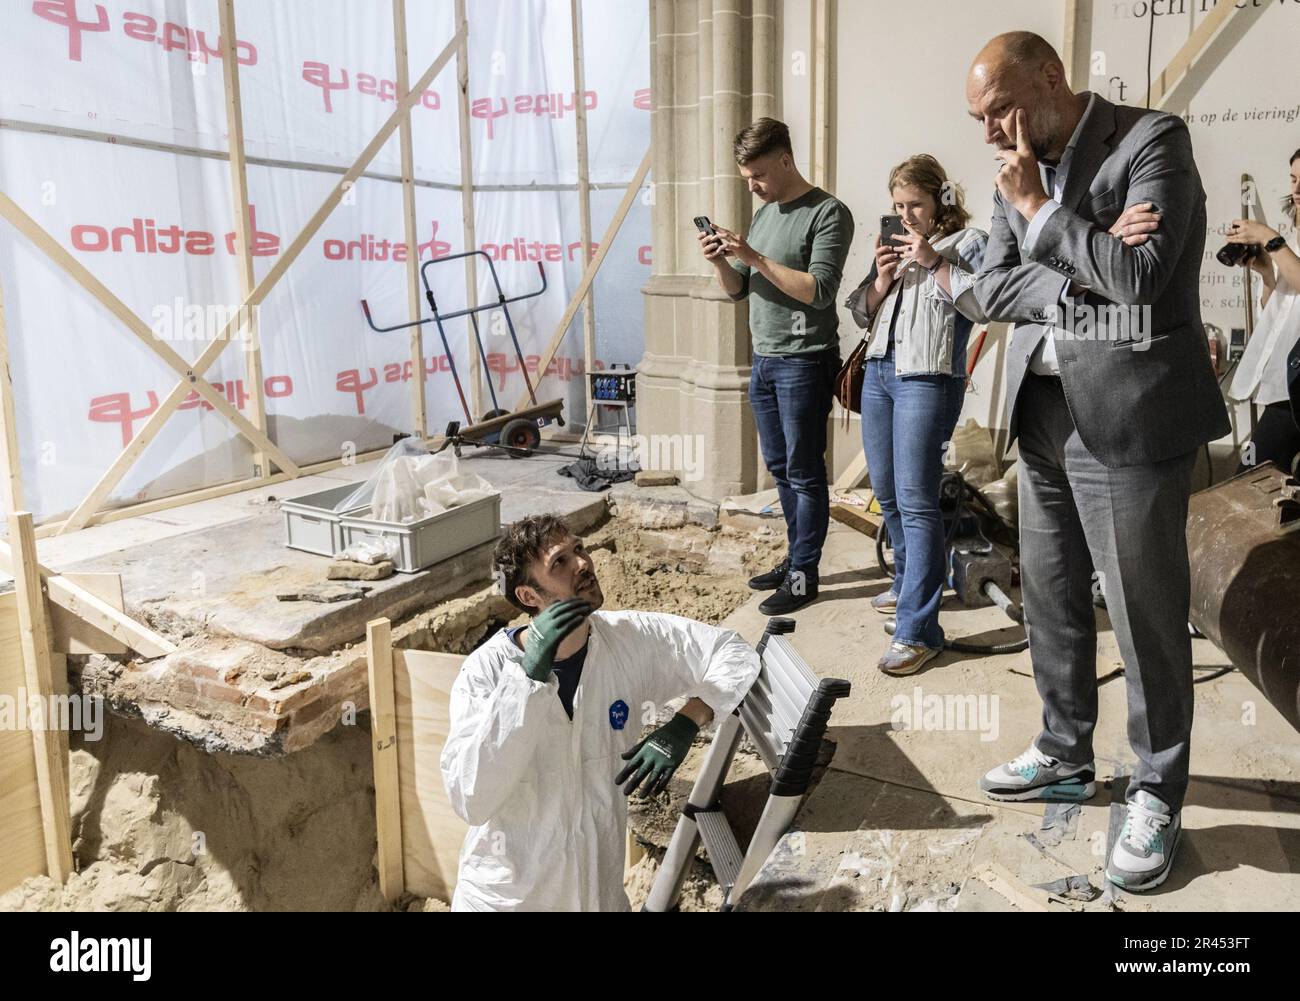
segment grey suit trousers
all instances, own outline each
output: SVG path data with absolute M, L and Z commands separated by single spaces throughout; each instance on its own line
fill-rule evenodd
M 1096 621 L 1092 598 L 1094 583 L 1101 588 L 1124 664 L 1128 703 L 1128 738 L 1139 763 L 1127 789 L 1130 798 L 1142 788 L 1179 811 L 1187 788 L 1193 707 L 1191 640 L 1187 629 L 1190 579 L 1185 529 L 1195 452 L 1152 463 L 1108 469 L 1089 453 L 1080 440 L 1059 379 L 1027 374 L 1020 391 L 1019 494 L 1023 602 L 1035 681 L 1043 703 L 1043 729 L 1035 743 L 1041 752 L 1071 764 L 1093 761 L 1092 740 L 1098 714 Z

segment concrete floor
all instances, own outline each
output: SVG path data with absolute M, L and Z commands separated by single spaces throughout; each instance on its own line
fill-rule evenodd
M 1100 687 L 1100 719 L 1096 735 L 1098 793 L 1081 810 L 1072 833 L 1042 832 L 1044 804 L 998 804 L 982 798 L 976 784 L 983 771 L 1024 751 L 1039 730 L 1041 709 L 1027 653 L 981 657 L 944 653 L 911 678 L 888 678 L 874 666 L 890 641 L 868 600 L 889 586 L 876 567 L 873 540 L 833 522 L 823 561 L 820 600 L 794 616 L 799 625 L 790 639 L 818 675 L 850 679 L 853 694 L 836 705 L 829 737 L 837 743 L 834 759 L 746 903 L 756 909 L 934 909 L 983 910 L 1107 908 L 1107 898 L 1085 905 L 1064 905 L 1026 887 L 1082 873 L 1099 890 L 1106 888 L 1103 871 L 1112 798 L 1122 803 L 1123 783 L 1136 762 L 1125 737 L 1126 701 L 1123 675 L 1108 678 Z M 1126 910 L 1300 910 L 1300 737 L 1239 672 L 1197 685 L 1191 783 L 1183 816 L 1185 833 L 1174 872 L 1164 886 L 1146 895 L 1121 895 L 1113 906 Z M 1016 634 L 997 608 L 965 609 L 950 594 L 942 618 L 948 636 L 992 643 Z M 892 721 L 909 722 L 901 702 L 924 707 L 926 696 L 973 696 L 986 710 L 958 728 L 920 712 L 914 729 L 895 729 Z M 1019 906 L 971 875 L 989 863 L 1002 866 L 1025 896 Z M 1099 613 L 1098 675 L 1105 678 L 1122 665 L 1104 613 Z M 756 596 L 724 623 L 755 641 L 765 627 Z M 1193 654 L 1198 676 L 1228 662 L 1211 643 L 1196 639 Z M 1042 850 L 1025 837 L 1034 834 Z

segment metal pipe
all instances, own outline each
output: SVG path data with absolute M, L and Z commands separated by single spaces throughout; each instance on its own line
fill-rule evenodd
M 1300 508 L 1300 484 L 1270 463 L 1265 463 L 1190 497 L 1187 533 L 1191 578 L 1190 622 L 1218 647 L 1296 729 L 1300 731 L 1300 614 Z

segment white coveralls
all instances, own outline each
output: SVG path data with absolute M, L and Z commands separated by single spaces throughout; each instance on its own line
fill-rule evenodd
M 461 852 L 452 910 L 627 911 L 630 905 L 623 888 L 627 798 L 613 780 L 626 763 L 620 756 L 639 740 L 647 710 L 679 696 L 696 696 L 709 705 L 719 720 L 735 709 L 759 673 L 758 654 L 735 633 L 675 615 L 629 611 L 591 613 L 588 647 L 570 721 L 559 698 L 555 674 L 545 684 L 529 679 L 522 670 L 523 652 L 503 629 L 466 659 L 450 696 L 450 729 L 440 762 L 452 808 L 471 826 Z

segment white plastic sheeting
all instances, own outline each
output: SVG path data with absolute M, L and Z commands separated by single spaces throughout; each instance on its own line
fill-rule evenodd
M 224 152 L 226 128 L 216 0 L 26 0 L 6 4 L 0 22 L 0 187 L 177 352 L 192 361 L 240 302 L 228 163 L 174 148 Z M 362 179 L 326 222 L 260 308 L 262 363 L 270 436 L 300 465 L 388 446 L 395 430 L 413 430 L 408 334 L 375 335 L 366 325 L 358 301 L 367 298 L 381 326 L 408 320 L 401 187 L 389 180 Z M 578 208 L 575 104 L 568 0 L 473 0 L 469 3 L 471 131 L 475 185 L 495 187 L 475 194 L 478 248 L 492 255 L 507 296 L 537 288 L 537 259 L 545 265 L 550 290 L 511 310 L 525 353 L 535 366 L 583 272 Z M 391 0 L 238 0 L 236 12 L 247 155 L 275 163 L 248 166 L 256 278 L 263 278 L 339 180 L 309 165 L 347 168 L 396 107 Z M 12 227 L 0 220 L 0 283 L 4 293 L 27 506 L 43 521 L 72 510 L 178 381 L 169 368 Z M 598 242 L 650 141 L 648 6 L 643 3 L 585 0 L 586 88 L 593 184 L 593 240 Z M 251 450 L 227 421 L 195 396 L 185 403 L 110 496 L 118 504 L 247 477 Z M 451 60 L 412 111 L 421 260 L 463 252 L 455 59 Z M 639 290 L 649 274 L 649 206 L 639 197 L 596 283 L 597 366 L 638 362 L 643 344 Z M 408 5 L 409 79 L 417 81 L 453 35 L 452 0 L 412 0 Z M 570 420 L 585 420 L 580 313 L 546 376 L 539 398 L 565 397 Z M 429 431 L 463 416 L 436 327 L 424 327 Z M 493 383 L 503 406 L 510 407 L 525 389 L 504 324 L 491 313 L 481 317 Z M 247 412 L 246 359 L 235 341 L 207 375 L 232 404 Z M 440 309 L 451 312 L 466 303 L 463 263 L 454 260 L 430 269 Z M 446 325 L 454 358 L 469 397 L 467 320 Z M 397 133 L 368 168 L 373 174 L 400 174 Z M 48 127 L 122 137 L 127 143 L 40 133 Z M 479 301 L 495 299 L 486 267 L 479 268 Z

